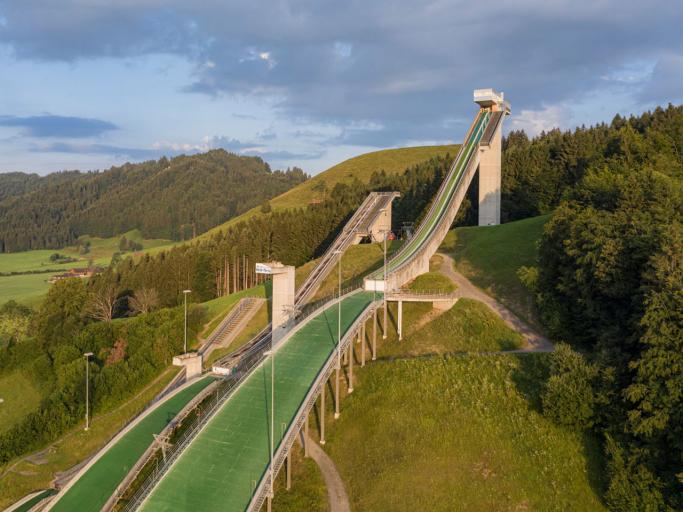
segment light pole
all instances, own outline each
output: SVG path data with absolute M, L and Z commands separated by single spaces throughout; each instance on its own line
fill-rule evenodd
M 271 357 L 271 412 L 270 439 L 270 494 L 267 506 L 269 512 L 270 512 L 272 504 L 272 500 L 274 497 L 274 470 L 273 466 L 274 452 L 274 374 L 275 352 L 273 346 L 273 341 L 271 336 L 271 350 L 264 352 L 264 355 Z
M 337 359 L 336 378 L 335 411 L 335 418 L 340 417 L 339 406 L 340 378 L 341 360 L 341 305 L 341 283 L 342 273 L 341 269 L 342 251 L 337 249 L 333 254 L 338 254 L 338 326 L 337 349 Z
M 384 260 L 383 269 L 383 313 L 384 317 L 383 324 L 383 339 L 387 339 L 387 302 L 386 298 L 387 290 L 387 244 L 388 230 L 382 230 L 383 236 L 383 256 Z
M 86 363 L 86 397 L 85 426 L 85 431 L 89 431 L 89 358 L 94 354 L 91 352 L 86 352 L 84 355 Z
M 187 295 L 192 292 L 191 291 L 190 289 L 185 289 L 187 290 L 183 290 L 184 298 L 184 354 L 187 354 Z

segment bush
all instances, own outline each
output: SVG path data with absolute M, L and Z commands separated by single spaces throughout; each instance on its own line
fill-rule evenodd
M 597 400 L 593 387 L 593 383 L 598 373 L 597 367 L 588 363 L 580 353 L 574 351 L 567 344 L 559 343 L 551 357 L 551 375 L 542 394 L 542 402 L 544 414 L 558 424 L 581 429 L 593 426 L 594 411 Z

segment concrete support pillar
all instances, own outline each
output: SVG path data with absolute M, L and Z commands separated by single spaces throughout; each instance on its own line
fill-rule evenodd
M 377 313 L 377 308 L 375 307 L 373 314 L 373 327 L 372 354 L 372 361 L 376 360 L 376 350 L 377 330 L 377 320 L 378 322 Z
M 327 381 L 323 385 L 321 392 L 320 417 L 320 444 L 323 445 L 325 444 L 325 414 L 326 412 L 325 407 L 325 403 L 326 387 Z
M 306 416 L 304 426 L 304 438 L 303 442 L 304 452 L 304 457 L 309 457 L 309 420 L 310 412 L 306 414 Z
M 292 457 L 291 448 L 289 452 L 288 451 L 286 466 L 287 466 L 286 471 L 286 490 L 290 490 L 291 488 L 291 483 L 292 461 Z
M 270 493 L 267 497 L 267 512 L 272 512 L 272 501 L 273 497 Z
M 371 240 L 374 242 L 379 242 L 383 241 L 384 233 L 391 230 L 392 208 L 392 203 L 390 202 L 380 213 L 375 221 L 370 227 Z
M 501 190 L 501 156 L 502 122 L 498 127 L 488 147 L 482 147 L 480 150 L 480 158 L 478 174 L 479 176 L 479 191 L 478 220 L 479 226 L 496 225 L 500 224 Z
M 402 339 L 402 305 L 403 301 L 399 300 L 398 303 L 398 320 L 397 322 L 398 338 L 400 342 Z
M 384 302 L 383 306 L 384 310 L 383 329 L 383 339 L 387 339 L 387 315 L 388 317 L 387 311 L 388 307 L 388 303 L 385 299 Z
M 350 395 L 353 391 L 353 371 L 354 349 L 354 343 L 349 343 L 348 355 L 349 365 L 349 381 L 348 392 Z
M 340 368 L 341 367 L 337 366 L 336 371 L 335 394 L 335 411 L 334 416 L 337 420 L 340 416 Z
M 365 327 L 366 323 L 365 320 L 362 324 L 361 329 L 361 367 L 365 367 L 366 351 L 366 336 Z

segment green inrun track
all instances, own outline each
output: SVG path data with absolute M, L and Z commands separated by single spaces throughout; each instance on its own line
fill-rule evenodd
M 209 512 L 243 511 L 248 507 L 255 489 L 268 468 L 270 459 L 270 419 L 271 365 L 274 357 L 275 373 L 274 442 L 276 451 L 283 437 L 324 365 L 334 352 L 337 339 L 338 305 L 332 304 L 309 320 L 279 346 L 274 355 L 269 356 L 251 372 L 182 453 L 143 503 L 141 509 L 146 512 L 176 511 Z M 341 308 L 341 327 L 342 337 L 373 300 L 373 292 L 361 292 L 343 298 Z
M 208 375 L 167 399 L 132 428 L 86 471 L 53 506 L 52 511 L 59 512 L 99 512 L 133 466 L 137 462 L 154 440 L 153 434 L 158 434 L 182 409 L 194 397 L 215 379 Z
M 424 229 L 421 225 L 414 237 L 387 263 L 387 274 L 389 274 L 411 258 L 422 246 L 439 224 L 440 220 L 446 212 L 462 175 L 465 171 L 470 157 L 477 148 L 491 115 L 489 111 L 480 111 L 474 123 L 468 139 L 463 143 L 463 147 L 458 159 L 454 163 L 454 171 L 447 176 L 448 182 L 443 185 L 447 188 L 444 193 L 439 196 L 438 201 L 431 213 L 423 222 Z M 369 276 L 370 279 L 379 280 L 383 279 L 384 269 L 380 269 Z

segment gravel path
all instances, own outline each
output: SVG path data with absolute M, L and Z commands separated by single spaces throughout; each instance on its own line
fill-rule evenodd
M 484 303 L 502 319 L 509 327 L 518 332 L 524 337 L 525 343 L 525 347 L 521 349 L 512 351 L 508 351 L 508 353 L 522 352 L 550 352 L 554 350 L 554 347 L 550 341 L 525 323 L 517 316 L 496 300 L 478 288 L 464 276 L 455 270 L 454 260 L 449 255 L 442 253 L 437 254 L 443 258 L 444 262 L 438 270 L 452 280 L 457 286 L 456 294 L 460 297 L 474 299 Z
M 350 512 L 350 506 L 348 497 L 342 480 L 333 461 L 315 441 L 310 436 L 307 440 L 309 451 L 309 456 L 316 462 L 320 469 L 325 482 L 328 494 L 328 498 L 331 512 Z

